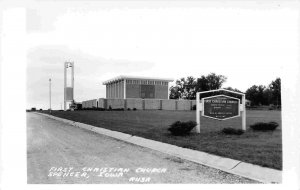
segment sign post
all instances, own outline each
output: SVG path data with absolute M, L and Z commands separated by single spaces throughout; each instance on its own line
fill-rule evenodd
M 236 117 L 240 117 L 240 112 L 242 112 L 242 130 L 246 131 L 246 111 L 245 94 L 224 89 L 217 89 L 219 90 L 214 90 L 201 92 L 197 92 L 196 95 L 196 123 L 197 121 L 196 132 L 200 134 L 200 120 L 201 116 L 200 112 L 202 111 L 202 116 L 204 116 L 212 119 L 223 120 L 230 119 Z M 220 95 L 212 96 L 204 98 L 201 98 L 201 94 L 206 93 L 212 92 L 216 92 L 218 91 L 224 91 L 243 96 L 242 97 L 242 104 L 240 104 L 240 99 L 238 98 L 233 97 L 225 95 Z
M 200 104 L 200 99 L 199 101 L 200 95 L 199 93 L 196 93 L 196 119 L 197 123 L 196 128 L 196 133 L 200 133 L 200 113 L 202 106 Z
M 245 94 L 243 94 L 242 103 L 243 103 L 242 106 L 242 130 L 246 131 L 246 103 Z

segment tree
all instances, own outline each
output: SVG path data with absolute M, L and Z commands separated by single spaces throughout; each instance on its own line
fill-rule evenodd
M 173 87 L 174 86 L 170 87 L 170 93 L 169 98 L 172 99 L 180 99 L 181 98 L 181 94 L 179 88 L 177 86 Z
M 176 99 L 181 99 L 183 94 L 182 93 L 184 92 L 184 88 L 185 78 L 180 78 L 182 79 L 176 80 L 176 86 L 173 90 L 175 94 L 176 98 L 177 97 Z M 172 90 L 171 91 L 172 93 Z
M 247 88 L 246 94 L 246 98 L 251 101 L 253 105 L 271 105 L 269 104 L 277 105 L 281 105 L 281 82 L 280 78 L 276 78 L 276 80 L 271 82 L 269 86 L 268 84 L 268 87 L 266 87 L 262 85 L 256 86 L 258 85 L 254 85 L 248 89 Z
M 244 97 L 240 94 L 239 94 L 228 92 L 224 92 L 220 93 L 222 94 L 233 97 L 240 99 L 241 104 L 243 101 L 242 97 Z M 236 88 L 228 87 L 224 88 L 223 89 L 229 90 L 234 92 L 243 93 L 243 92 Z
M 266 87 L 262 85 L 256 86 L 258 85 L 253 85 L 253 86 L 248 89 L 247 88 L 246 95 L 246 99 L 250 100 L 253 105 L 268 105 L 268 104 L 265 93 L 266 91 Z
M 265 94 L 266 87 L 263 85 L 259 85 L 258 88 L 258 98 L 257 96 L 259 104 L 260 105 L 268 105 L 268 103 L 265 98 L 266 97 Z
M 257 100 L 258 92 L 258 86 L 254 85 L 252 86 L 246 90 L 246 99 L 250 100 L 251 102 L 251 104 L 256 105 L 258 105 L 258 98 Z
M 170 99 L 196 99 L 194 98 L 195 96 L 195 78 L 191 76 L 190 76 L 186 78 L 188 79 L 182 78 L 176 81 L 176 85 L 174 88 L 173 85 L 170 89 Z
M 268 105 L 272 104 L 272 90 L 271 92 L 270 88 L 266 88 L 264 91 L 264 95 L 265 105 Z
M 242 91 L 238 90 L 240 89 L 229 87 L 228 87 L 224 88 L 224 89 L 236 92 L 242 93 Z
M 196 83 L 195 90 L 196 92 L 207 91 L 209 90 L 208 82 L 207 78 L 203 75 L 199 78 L 197 78 Z
M 271 82 L 271 84 L 269 86 L 270 92 L 271 90 L 271 102 L 276 105 L 281 105 L 281 80 L 280 78 L 276 78 L 276 80 Z
M 191 76 L 190 76 L 185 79 L 186 78 L 181 78 L 180 80 L 176 80 L 176 85 L 171 87 L 170 90 L 170 99 L 196 99 L 196 92 L 206 91 L 211 90 L 213 90 L 221 88 L 223 84 L 226 80 L 227 79 L 225 76 L 221 75 L 216 75 L 215 73 L 211 73 L 206 76 L 203 75 L 199 78 L 195 78 Z
M 184 90 L 182 98 L 185 99 L 195 99 L 196 95 L 195 89 L 196 81 L 195 83 L 195 78 L 191 76 L 187 77 L 187 79 L 184 84 Z
M 206 77 L 208 84 L 209 90 L 211 90 L 220 89 L 222 86 L 224 82 L 226 82 L 227 79 L 228 78 L 222 75 L 217 75 L 214 73 L 212 73 L 206 76 Z

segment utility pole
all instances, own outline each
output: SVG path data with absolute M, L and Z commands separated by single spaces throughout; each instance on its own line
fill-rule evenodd
M 49 80 L 49 108 L 50 106 L 49 110 L 51 114 L 51 77 Z

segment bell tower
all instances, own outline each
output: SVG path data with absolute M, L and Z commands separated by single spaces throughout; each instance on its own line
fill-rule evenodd
M 64 111 L 68 110 L 67 109 L 67 103 L 70 102 L 74 103 L 74 62 L 66 61 L 64 64 Z M 68 71 L 71 71 L 71 78 L 68 80 L 71 80 L 69 86 L 67 82 L 68 78 Z

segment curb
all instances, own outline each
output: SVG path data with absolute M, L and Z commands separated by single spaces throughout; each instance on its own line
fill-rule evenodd
M 189 149 L 180 147 L 173 145 L 144 138 L 106 129 L 65 119 L 42 113 L 33 112 L 40 115 L 46 116 L 55 120 L 60 121 L 84 129 L 100 134 L 124 141 L 129 143 L 148 148 L 164 153 L 197 163 L 203 165 L 224 171 L 233 174 L 254 180 L 259 182 L 266 183 L 282 183 L 282 171 L 264 167 L 228 158 L 218 156 L 199 151 Z

